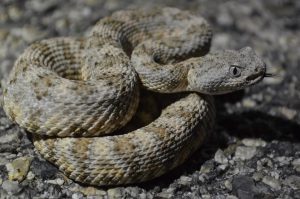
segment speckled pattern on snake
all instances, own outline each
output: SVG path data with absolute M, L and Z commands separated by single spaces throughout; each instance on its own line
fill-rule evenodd
M 249 46 L 238 50 L 227 50 L 208 53 L 212 37 L 212 31 L 206 20 L 199 16 L 174 8 L 157 8 L 147 10 L 128 10 L 115 12 L 111 16 L 103 18 L 93 27 L 88 36 L 80 38 L 65 37 L 48 39 L 36 42 L 26 49 L 16 62 L 3 93 L 4 109 L 9 118 L 33 134 L 33 141 L 36 148 L 45 158 L 57 166 L 67 176 L 76 181 L 93 185 L 114 185 L 143 182 L 158 177 L 184 162 L 201 144 L 206 134 L 210 132 L 214 125 L 215 111 L 211 95 L 232 92 L 257 83 L 266 75 L 266 66 Z M 110 134 L 122 127 L 131 119 L 138 106 L 140 89 L 146 89 L 156 92 L 166 93 L 187 92 L 186 96 L 168 106 L 162 111 L 160 116 L 148 125 L 125 134 Z

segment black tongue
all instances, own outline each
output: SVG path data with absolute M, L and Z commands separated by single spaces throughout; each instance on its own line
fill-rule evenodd
M 275 77 L 277 75 L 275 74 L 270 73 L 266 73 L 265 72 L 264 77 Z

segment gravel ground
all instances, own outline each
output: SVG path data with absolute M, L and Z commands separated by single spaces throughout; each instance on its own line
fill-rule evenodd
M 1 0 L 0 5 L 0 77 L 2 85 L 17 56 L 33 41 L 54 36 L 81 35 L 87 32 L 98 19 L 120 9 L 159 6 L 166 5 L 190 10 L 205 17 L 213 26 L 215 34 L 211 50 L 232 48 L 236 49 L 246 46 L 252 46 L 265 61 L 270 72 L 278 74 L 275 78 L 269 78 L 254 87 L 228 95 L 217 97 L 218 119 L 215 133 L 208 138 L 204 146 L 199 150 L 183 165 L 162 177 L 146 183 L 122 187 L 91 187 L 75 183 L 68 179 L 51 164 L 47 162 L 36 153 L 25 131 L 9 121 L 0 106 L 0 198 L 174 198 L 218 198 L 222 199 L 249 198 L 300 198 L 300 44 L 300 1 L 294 0 L 234 0 L 230 1 L 218 0 L 170 0 L 160 1 L 124 0 L 89 0 L 69 1 L 49 0 L 45 1 L 33 0 L 24 1 L 10 0 Z

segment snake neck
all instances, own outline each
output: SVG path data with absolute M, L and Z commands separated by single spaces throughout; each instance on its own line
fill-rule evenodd
M 133 51 L 131 59 L 133 65 L 138 74 L 140 80 L 144 88 L 155 92 L 166 93 L 173 93 L 177 92 L 186 91 L 187 86 L 188 84 L 187 79 L 188 71 L 188 67 L 182 66 L 184 67 L 178 67 L 177 64 L 165 64 L 157 63 L 150 54 L 146 53 L 140 53 L 137 51 Z

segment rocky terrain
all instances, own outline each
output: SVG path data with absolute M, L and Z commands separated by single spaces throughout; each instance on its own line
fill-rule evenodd
M 98 19 L 120 9 L 159 6 L 171 6 L 189 10 L 206 18 L 214 29 L 214 38 L 211 50 L 222 49 L 237 49 L 250 45 L 265 60 L 269 72 L 276 74 L 275 78 L 269 78 L 251 88 L 225 96 L 218 96 L 216 100 L 218 111 L 217 125 L 214 134 L 209 137 L 204 145 L 183 165 L 171 172 L 159 178 L 146 183 L 120 187 L 91 187 L 76 183 L 68 179 L 53 166 L 36 153 L 27 133 L 9 120 L 0 105 L 0 198 L 145 198 L 213 198 L 228 199 L 243 198 L 300 198 L 300 58 L 300 0 L 233 0 L 229 1 L 219 0 L 169 0 L 161 1 L 125 0 L 86 0 L 70 1 L 49 0 L 45 1 L 33 0 L 24 1 L 12 0 L 1 0 L 0 5 L 0 75 L 1 82 L 0 97 L 5 80 L 17 56 L 33 41 L 56 36 L 77 36 L 85 34 Z

